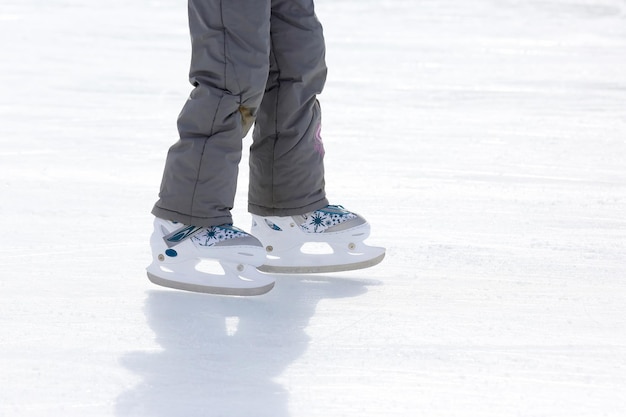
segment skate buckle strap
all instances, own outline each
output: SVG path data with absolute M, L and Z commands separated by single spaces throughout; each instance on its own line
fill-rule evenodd
M 162 237 L 168 247 L 170 248 L 179 244 L 199 232 L 204 227 L 192 226 L 184 226 Z

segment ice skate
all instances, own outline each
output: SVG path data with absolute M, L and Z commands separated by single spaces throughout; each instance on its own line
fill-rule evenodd
M 153 262 L 147 267 L 147 275 L 151 282 L 161 286 L 190 291 L 226 295 L 236 295 L 245 296 L 258 295 L 268 292 L 274 285 L 274 279 L 260 272 L 255 268 L 265 263 L 266 255 L 262 245 L 256 238 L 241 230 L 229 225 L 210 227 L 200 227 L 190 226 L 155 218 L 151 244 L 153 255 Z
M 366 268 L 380 263 L 385 255 L 385 248 L 368 246 L 363 242 L 370 234 L 370 225 L 360 216 L 346 210 L 341 206 L 329 206 L 305 215 L 278 217 L 273 216 L 267 217 L 253 215 L 252 233 L 263 243 L 267 252 L 267 261 L 257 269 L 265 272 L 280 273 L 318 273 L 342 271 Z

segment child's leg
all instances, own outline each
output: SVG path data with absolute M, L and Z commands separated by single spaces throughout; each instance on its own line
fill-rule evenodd
M 249 209 L 253 214 L 283 216 L 308 212 L 327 205 L 324 187 L 323 147 L 320 134 L 321 111 L 315 96 L 322 91 L 326 79 L 325 50 L 322 28 L 314 12 L 313 0 L 272 0 L 270 72 L 265 93 L 259 112 L 253 136 L 254 142 L 251 148 L 250 167 Z
M 190 81 L 195 87 L 180 114 L 178 121 L 180 140 L 170 148 L 167 158 L 159 198 L 152 212 L 155 216 L 197 226 L 209 226 L 232 222 L 230 211 L 233 205 L 238 171 L 238 164 L 241 158 L 241 141 L 254 119 L 264 91 L 269 68 L 268 60 L 270 45 L 269 34 L 270 0 L 189 0 L 189 24 L 192 41 L 192 56 L 190 72 Z

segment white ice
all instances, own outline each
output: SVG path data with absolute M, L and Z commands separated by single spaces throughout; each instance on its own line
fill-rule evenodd
M 189 48 L 184 0 L 2 0 L 0 16 L 0 416 L 91 416 L 372 417 L 538 416 L 589 417 L 626 415 L 626 2 L 622 0 L 317 0 L 317 12 L 325 27 L 329 80 L 322 96 L 328 191 L 331 201 L 362 213 L 373 224 L 371 243 L 388 247 L 388 258 L 374 269 L 330 275 L 280 276 L 272 293 L 254 298 L 226 298 L 163 289 L 148 283 L 144 269 L 149 262 L 150 210 L 157 196 L 166 150 L 176 140 L 175 119 L 190 90 L 187 80 Z M 246 211 L 247 168 L 244 155 L 235 212 L 236 223 L 247 229 L 251 218 Z

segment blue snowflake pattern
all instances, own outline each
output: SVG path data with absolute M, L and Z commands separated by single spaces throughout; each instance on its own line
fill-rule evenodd
M 314 231 L 315 232 L 316 232 L 325 225 L 326 225 L 327 221 L 325 221 L 325 217 L 322 213 L 318 211 L 313 214 L 310 218 L 309 225 L 313 227 Z
M 228 225 L 216 226 L 208 227 L 203 230 L 192 237 L 192 240 L 201 246 L 212 246 L 220 242 L 230 239 L 247 236 L 247 233 Z
M 321 233 L 331 227 L 357 217 L 355 214 L 348 211 L 339 206 L 328 206 L 328 208 L 317 210 L 306 217 L 306 221 L 300 225 L 302 230 L 309 233 Z

